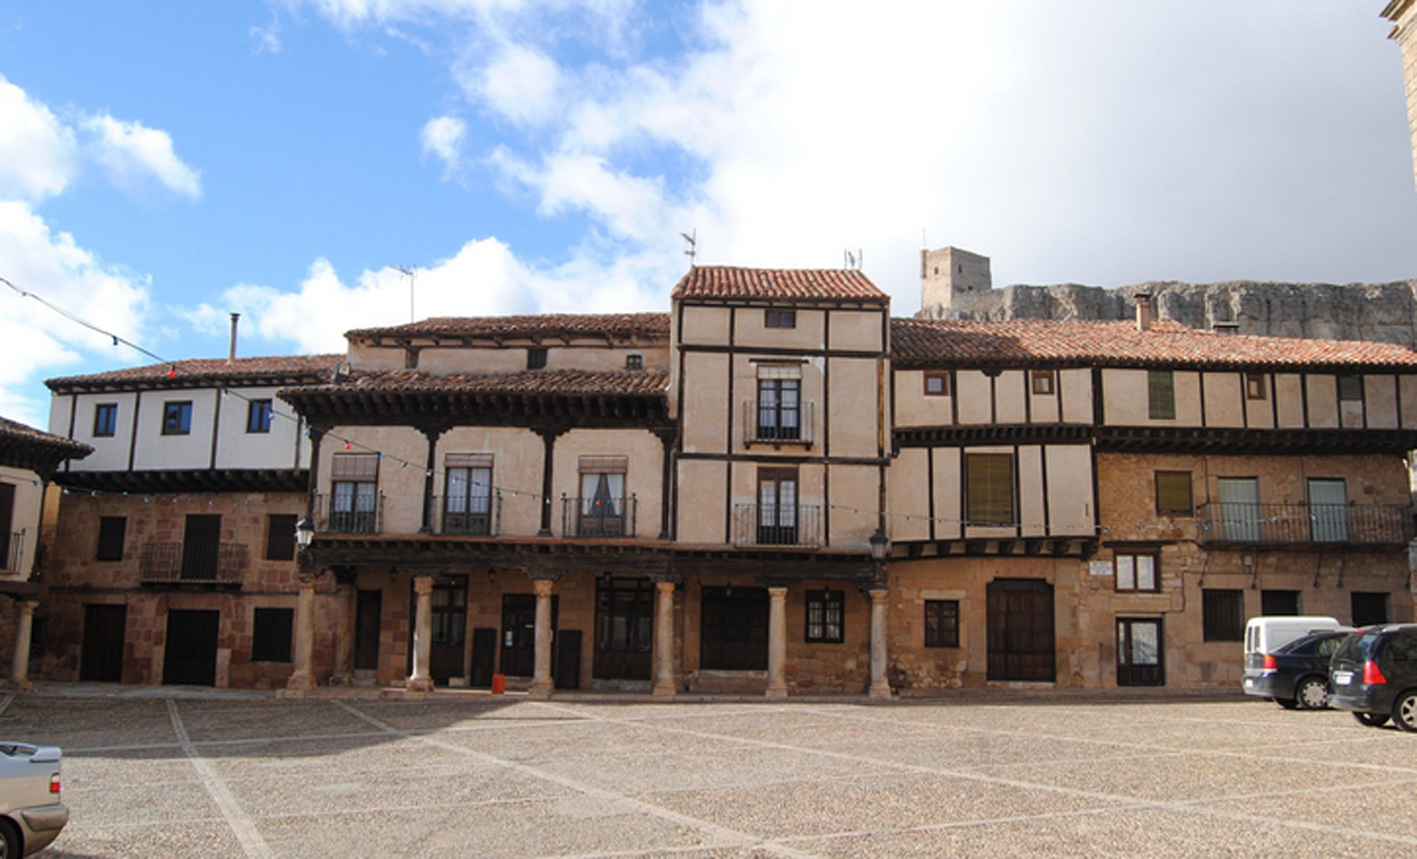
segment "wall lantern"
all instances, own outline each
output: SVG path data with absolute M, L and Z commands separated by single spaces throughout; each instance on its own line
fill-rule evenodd
M 295 529 L 297 546 L 301 549 L 307 549 L 311 544 L 315 531 L 315 529 L 308 517 L 302 517 L 296 524 Z
M 890 540 L 879 527 L 876 532 L 869 538 L 870 549 L 873 560 L 878 565 L 885 561 L 889 551 Z

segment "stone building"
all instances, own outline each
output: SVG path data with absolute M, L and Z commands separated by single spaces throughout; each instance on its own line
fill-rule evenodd
M 1404 74 L 1407 106 L 1412 137 L 1412 146 L 1414 161 L 1414 176 L 1417 176 L 1417 4 L 1412 0 L 1390 0 L 1381 12 L 1381 16 L 1395 23 L 1388 36 L 1400 45 Z

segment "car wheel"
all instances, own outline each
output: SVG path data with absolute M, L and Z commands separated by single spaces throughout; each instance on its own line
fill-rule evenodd
M 8 820 L 0 820 L 0 859 L 20 859 L 22 852 L 22 846 L 19 834 L 14 824 Z
M 1292 710 L 1300 708 L 1299 702 L 1295 699 L 1274 698 L 1273 701 L 1286 710 Z
M 1398 727 L 1409 732 L 1417 732 L 1417 691 L 1410 691 L 1403 694 L 1394 705 L 1393 720 Z
M 1327 688 L 1325 680 L 1316 677 L 1309 677 L 1302 680 L 1296 690 L 1295 700 L 1299 708 L 1308 710 L 1323 709 L 1327 707 Z
M 1376 713 L 1354 712 L 1351 714 L 1358 722 L 1366 726 L 1373 727 L 1378 727 L 1386 724 L 1389 719 L 1388 714 Z

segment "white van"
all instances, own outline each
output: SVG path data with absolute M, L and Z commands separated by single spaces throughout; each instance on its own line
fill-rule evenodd
M 1263 616 L 1250 619 L 1247 624 L 1244 641 L 1245 655 L 1273 653 L 1279 646 L 1314 632 L 1347 628 L 1335 618 L 1322 616 Z

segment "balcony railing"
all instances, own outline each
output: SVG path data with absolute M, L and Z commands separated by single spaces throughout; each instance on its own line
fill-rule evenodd
M 781 508 L 770 505 L 748 504 L 735 504 L 734 510 L 732 539 L 735 546 L 780 546 L 816 548 L 821 545 L 821 507 L 817 505 L 798 505 L 794 508 Z
M 1266 504 L 1231 502 L 1209 502 L 1198 506 L 1199 543 L 1241 543 L 1277 545 L 1341 543 L 1371 545 L 1405 545 L 1413 536 L 1412 508 L 1408 505 Z
M 342 534 L 377 534 L 383 531 L 385 496 L 380 492 L 376 497 L 370 498 L 332 496 L 327 494 L 317 494 L 314 499 L 316 532 Z
M 627 498 L 573 498 L 562 495 L 562 536 L 589 538 L 635 536 L 637 528 L 637 497 L 633 494 Z
M 802 402 L 794 409 L 771 408 L 761 407 L 756 400 L 745 400 L 742 408 L 744 444 L 785 444 L 811 446 L 813 442 L 814 402 Z
M 142 545 L 140 555 L 140 581 L 144 583 L 205 583 L 232 584 L 241 582 L 248 566 L 249 548 L 247 544 L 231 543 L 220 543 L 215 546 L 197 547 L 185 552 L 183 542 L 151 542 Z
M 20 565 L 23 554 L 23 543 L 25 532 L 0 532 L 0 562 L 3 566 L 0 571 L 6 573 L 15 573 L 20 572 Z
M 455 497 L 451 499 L 434 495 L 433 508 L 441 516 L 436 533 L 447 535 L 470 536 L 496 536 L 500 534 L 502 499 L 500 493 L 485 497 Z

